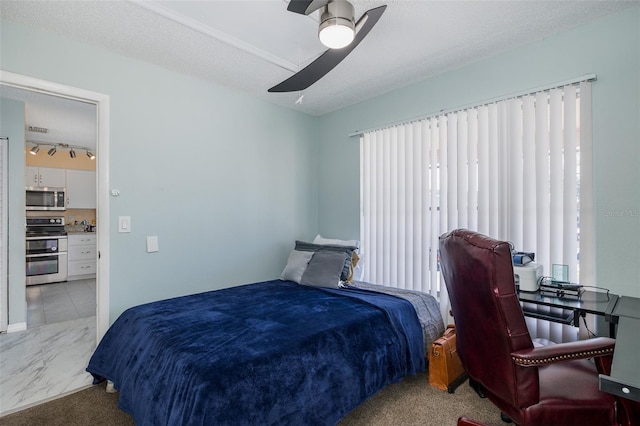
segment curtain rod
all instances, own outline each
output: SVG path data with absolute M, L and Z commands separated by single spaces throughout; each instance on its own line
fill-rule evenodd
M 588 81 L 593 81 L 597 80 L 597 76 L 594 72 L 578 77 L 550 84 L 497 97 L 465 105 L 438 111 L 408 119 L 397 121 L 380 126 L 355 131 L 349 134 L 348 137 L 360 136 L 365 133 L 412 122 L 448 113 L 489 104 L 505 100 L 533 94 L 544 91 Z

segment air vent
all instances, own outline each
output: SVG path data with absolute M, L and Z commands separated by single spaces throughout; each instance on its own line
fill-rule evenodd
M 28 131 L 31 132 L 47 134 L 49 130 L 47 128 L 32 126 L 29 125 L 28 127 Z

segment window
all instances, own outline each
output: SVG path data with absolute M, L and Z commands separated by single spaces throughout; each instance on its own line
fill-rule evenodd
M 437 255 L 438 236 L 455 228 L 469 228 L 498 239 L 511 241 L 517 250 L 536 252 L 536 262 L 543 264 L 545 274 L 550 274 L 552 264 L 569 264 L 570 280 L 593 281 L 593 212 L 592 203 L 590 83 L 583 80 L 578 87 L 573 84 L 438 115 L 408 123 L 366 132 L 361 137 L 361 255 L 365 281 L 396 287 L 419 290 L 438 296 L 441 289 Z

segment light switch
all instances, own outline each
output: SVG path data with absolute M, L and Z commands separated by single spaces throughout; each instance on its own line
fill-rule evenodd
M 158 252 L 159 250 L 158 241 L 158 237 L 156 236 L 147 236 L 146 242 L 147 246 L 147 252 L 149 253 L 154 252 Z
M 118 232 L 123 233 L 130 233 L 131 231 L 131 217 L 129 216 L 119 216 L 118 221 Z

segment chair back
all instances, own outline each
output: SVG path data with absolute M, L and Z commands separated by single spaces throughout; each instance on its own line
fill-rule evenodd
M 509 242 L 499 241 L 469 230 L 459 229 L 440 236 L 439 243 L 442 273 L 449 294 L 456 330 L 457 350 L 462 363 L 468 375 L 483 387 L 485 393 L 491 394 L 514 407 L 526 407 L 539 401 L 538 369 L 518 367 L 512 360 L 510 354 L 515 350 L 534 348 L 515 289 L 511 248 Z

